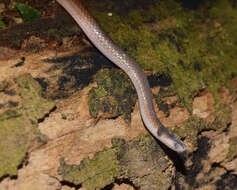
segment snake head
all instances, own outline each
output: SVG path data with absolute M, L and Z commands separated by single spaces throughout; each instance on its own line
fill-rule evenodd
M 185 154 L 186 152 L 186 147 L 184 143 L 180 140 L 172 133 L 166 128 L 164 126 L 160 126 L 157 131 L 157 135 L 159 140 L 168 147 L 174 151 L 180 154 Z

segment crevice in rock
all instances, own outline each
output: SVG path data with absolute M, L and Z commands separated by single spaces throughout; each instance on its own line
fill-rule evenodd
M 113 183 L 111 184 L 110 184 L 101 189 L 102 190 L 112 190 L 114 186 L 114 183 Z
M 230 130 L 230 126 L 232 125 L 232 122 L 228 122 L 230 123 L 227 123 L 227 125 L 225 129 L 222 131 L 226 134 L 228 134 Z
M 50 110 L 49 111 L 49 112 L 44 115 L 43 118 L 39 118 L 38 120 L 38 124 L 39 123 L 43 122 L 46 118 L 48 118 L 50 114 L 56 110 L 58 108 L 55 106 Z
M 236 189 L 237 185 L 237 175 L 235 175 L 230 172 L 226 172 L 226 173 L 222 175 L 220 179 L 217 182 L 216 180 L 215 187 L 216 185 L 216 190 L 221 190 L 223 189 L 228 190 L 232 190 Z
M 126 178 L 121 178 L 123 179 L 117 179 L 116 178 L 115 183 L 117 183 L 118 185 L 125 184 L 132 186 L 135 190 L 139 190 L 140 188 L 135 185 L 130 179 Z
M 78 189 L 82 187 L 82 184 L 79 184 L 77 185 L 71 182 L 63 180 L 64 181 L 60 181 L 61 185 L 63 185 L 73 188 Z
M 119 184 L 117 185 L 126 184 L 131 186 L 135 189 L 133 190 L 140 190 L 140 188 L 135 185 L 130 179 L 126 178 L 121 178 L 119 179 L 115 179 L 114 183 L 112 183 L 108 185 L 101 189 L 102 190 L 112 190 L 114 188 L 114 184 Z
M 28 163 L 29 159 L 29 154 L 27 151 L 22 161 L 17 168 L 17 170 L 21 169 L 25 166 L 28 165 L 29 161 Z
M 11 176 L 9 175 L 5 175 L 1 177 L 0 178 L 0 183 L 6 179 L 7 178 L 11 179 L 12 180 L 17 180 L 18 176 L 16 175 Z

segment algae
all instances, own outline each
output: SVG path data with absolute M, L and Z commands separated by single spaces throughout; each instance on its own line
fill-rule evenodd
M 55 106 L 54 103 L 42 98 L 42 90 L 38 82 L 34 80 L 30 74 L 24 74 L 15 78 L 15 82 L 17 85 L 17 95 L 21 97 L 21 103 L 18 107 L 10 109 L 4 112 L 0 116 L 0 177 L 6 176 L 8 175 L 12 176 L 17 175 L 17 171 L 20 164 L 22 163 L 31 144 L 41 136 L 40 132 L 37 128 L 37 121 L 45 116 Z

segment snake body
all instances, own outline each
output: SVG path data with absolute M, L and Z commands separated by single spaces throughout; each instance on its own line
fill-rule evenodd
M 119 47 L 114 43 L 111 39 L 103 30 L 98 23 L 84 6 L 80 0 L 56 0 L 60 5 L 67 10 L 67 12 L 71 15 L 87 36 L 97 49 L 101 51 L 107 58 L 123 70 L 128 75 L 132 82 L 135 87 L 138 96 L 140 112 L 144 123 L 147 128 L 151 134 L 164 144 L 174 151 L 178 153 L 184 153 L 186 150 L 186 148 L 182 141 L 177 138 L 166 128 L 162 124 L 157 117 L 154 108 L 152 98 L 152 93 L 147 79 L 144 73 L 137 63 Z

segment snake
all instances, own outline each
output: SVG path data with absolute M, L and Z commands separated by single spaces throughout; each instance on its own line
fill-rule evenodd
M 80 0 L 56 0 L 71 16 L 76 22 L 88 38 L 93 45 L 106 57 L 113 63 L 123 70 L 128 76 L 131 80 L 136 90 L 138 97 L 139 107 L 141 116 L 144 124 L 148 131 L 159 141 L 166 146 L 175 152 L 181 154 L 186 152 L 186 148 L 185 144 L 164 126 L 160 121 L 156 115 L 153 103 L 153 97 L 151 89 L 145 74 L 136 61 L 117 45 L 113 41 L 96 20 L 90 13 Z

